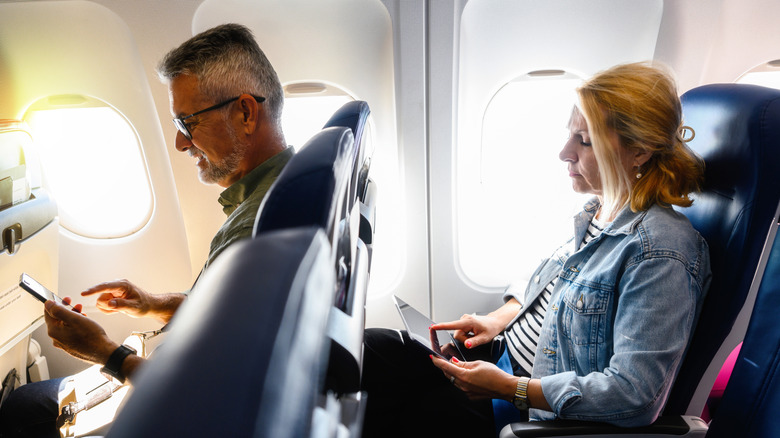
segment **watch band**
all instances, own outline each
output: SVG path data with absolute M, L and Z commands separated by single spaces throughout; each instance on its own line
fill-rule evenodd
M 529 408 L 527 392 L 528 384 L 530 382 L 530 378 L 526 377 L 520 377 L 517 383 L 515 394 L 512 402 L 517 409 L 522 410 L 528 410 Z
M 136 350 L 129 346 L 123 344 L 113 351 L 105 365 L 100 370 L 100 372 L 116 379 L 124 384 L 126 377 L 122 374 L 121 369 L 122 365 L 126 357 L 131 354 L 137 354 Z

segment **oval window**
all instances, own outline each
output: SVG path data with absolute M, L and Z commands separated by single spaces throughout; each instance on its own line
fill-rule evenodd
M 24 118 L 29 125 L 40 159 L 44 186 L 57 200 L 61 227 L 79 235 L 92 238 L 115 238 L 127 236 L 139 230 L 149 221 L 153 208 L 153 197 L 145 162 L 137 134 L 127 119 L 115 109 L 99 99 L 78 95 L 44 97 L 29 107 Z
M 576 97 L 574 91 L 581 81 L 575 75 L 550 71 L 524 75 L 506 84 L 492 97 L 483 114 L 479 144 L 462 146 L 459 156 L 457 228 L 458 256 L 461 270 L 472 282 L 485 287 L 503 287 L 510 283 L 525 281 L 540 259 L 549 255 L 573 233 L 571 217 L 591 196 L 574 193 L 564 164 L 557 157 L 568 135 L 568 122 Z

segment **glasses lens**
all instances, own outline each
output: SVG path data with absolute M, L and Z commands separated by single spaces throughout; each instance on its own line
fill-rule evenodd
M 177 118 L 176 117 L 173 121 L 178 130 L 188 139 L 191 140 L 191 134 L 190 134 L 188 129 L 185 124 L 181 119 Z

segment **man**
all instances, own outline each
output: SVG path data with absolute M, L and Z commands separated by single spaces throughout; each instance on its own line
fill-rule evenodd
M 177 130 L 175 148 L 196 159 L 200 181 L 209 184 L 217 184 L 226 188 L 218 200 L 228 218 L 213 238 L 204 270 L 227 247 L 237 241 L 251 236 L 257 211 L 267 191 L 293 154 L 292 148 L 287 148 L 281 126 L 283 89 L 275 71 L 247 28 L 233 23 L 216 27 L 195 36 L 167 54 L 157 68 L 158 76 L 168 87 L 171 110 Z M 122 380 L 130 379 L 145 360 L 110 339 L 98 324 L 81 314 L 81 306 L 77 305 L 74 312 L 51 301 L 45 304 L 45 321 L 55 346 L 80 359 L 105 366 L 103 370 Z M 62 379 L 22 386 L 11 394 L 0 413 L 0 436 L 42 436 L 40 430 L 59 437 L 53 422 L 57 414 L 57 393 Z M 152 317 L 166 325 L 187 297 L 187 293 L 151 294 L 124 279 L 101 284 L 82 292 L 82 296 L 97 295 L 97 308 L 106 313 L 121 312 L 133 317 Z M 43 417 L 47 420 L 34 431 L 28 428 Z

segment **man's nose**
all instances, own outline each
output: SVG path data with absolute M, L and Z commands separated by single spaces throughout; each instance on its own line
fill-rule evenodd
M 175 141 L 175 147 L 178 151 L 182 152 L 186 152 L 192 145 L 191 140 L 187 138 L 184 134 L 177 130 Z

